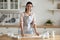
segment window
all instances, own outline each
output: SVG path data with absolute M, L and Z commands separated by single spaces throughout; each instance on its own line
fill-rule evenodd
M 7 0 L 0 0 L 0 9 L 7 9 Z
M 10 3 L 11 6 L 11 9 L 18 9 L 18 0 L 10 0 L 11 5 Z
M 7 2 L 7 0 L 2 0 L 5 2 Z
M 3 0 L 0 0 L 0 2 L 3 2 Z

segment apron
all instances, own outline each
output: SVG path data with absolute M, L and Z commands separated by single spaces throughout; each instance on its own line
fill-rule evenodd
M 33 19 L 32 15 L 27 16 L 24 12 L 23 23 L 23 30 L 24 34 L 33 34 L 34 30 L 31 25 L 31 23 Z

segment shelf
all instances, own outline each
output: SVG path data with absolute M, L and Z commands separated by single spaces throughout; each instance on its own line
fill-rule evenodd
M 17 11 L 17 12 L 21 9 L 0 9 L 1 13 L 3 11 L 7 12 L 5 11 L 11 12 L 9 11 L 13 12 L 11 11 Z
M 60 9 L 49 9 L 49 11 L 60 11 Z
M 54 14 L 54 11 L 60 11 L 60 9 L 49 9 L 47 10 L 52 12 L 52 14 Z
M 19 25 L 18 24 L 15 24 L 11 25 L 0 25 L 0 27 L 19 27 Z
M 54 4 L 54 1 L 60 1 L 60 0 L 49 0 L 53 3 L 51 4 Z
M 37 28 L 60 28 L 60 26 L 54 25 L 38 25 Z
M 50 11 L 54 16 L 54 11 L 60 11 L 60 9 L 56 8 L 49 8 L 48 11 Z M 55 3 L 55 1 L 59 1 L 60 3 L 60 0 L 48 0 L 51 1 L 52 5 L 56 4 Z M 55 7 L 55 6 L 54 5 L 54 7 Z

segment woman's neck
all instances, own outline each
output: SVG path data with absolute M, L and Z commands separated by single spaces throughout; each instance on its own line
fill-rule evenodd
M 26 15 L 29 15 L 27 16 L 31 15 L 31 12 L 30 11 L 26 11 Z
M 27 14 L 30 14 L 32 12 L 30 11 L 26 11 Z

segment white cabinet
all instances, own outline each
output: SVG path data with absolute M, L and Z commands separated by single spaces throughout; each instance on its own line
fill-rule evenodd
M 4 26 L 4 27 L 7 26 L 8 27 L 9 26 L 13 27 L 13 26 L 17 25 L 16 28 L 19 25 L 19 22 L 20 22 L 20 13 L 19 12 L 21 12 L 21 9 L 25 8 L 25 5 L 27 3 L 27 1 L 29 1 L 29 0 L 0 0 L 0 25 Z M 12 20 L 11 19 L 14 18 L 16 21 L 15 22 L 11 22 Z M 4 16 L 6 16 L 5 18 Z M 0 27 L 2 27 L 0 26 Z M 24 7 L 23 6 L 24 6 Z M 1 19 L 2 19 L 2 20 Z M 11 22 L 11 23 L 10 22 Z
M 0 9 L 7 9 L 8 8 L 8 4 L 7 0 L 0 0 Z
M 0 9 L 19 9 L 20 1 L 21 0 L 0 0 Z
M 52 2 L 52 5 L 55 5 L 56 4 L 56 6 L 53 6 L 53 8 L 49 8 L 48 11 L 51 11 L 53 15 L 55 11 L 60 11 L 60 7 L 58 8 L 58 4 L 60 4 L 60 0 L 48 0 Z M 57 4 L 56 4 L 57 3 Z
M 18 0 L 10 0 L 10 9 L 18 9 Z
M 26 5 L 26 3 L 30 0 L 0 0 L 0 10 L 3 9 L 20 9 L 20 7 L 22 7 Z

